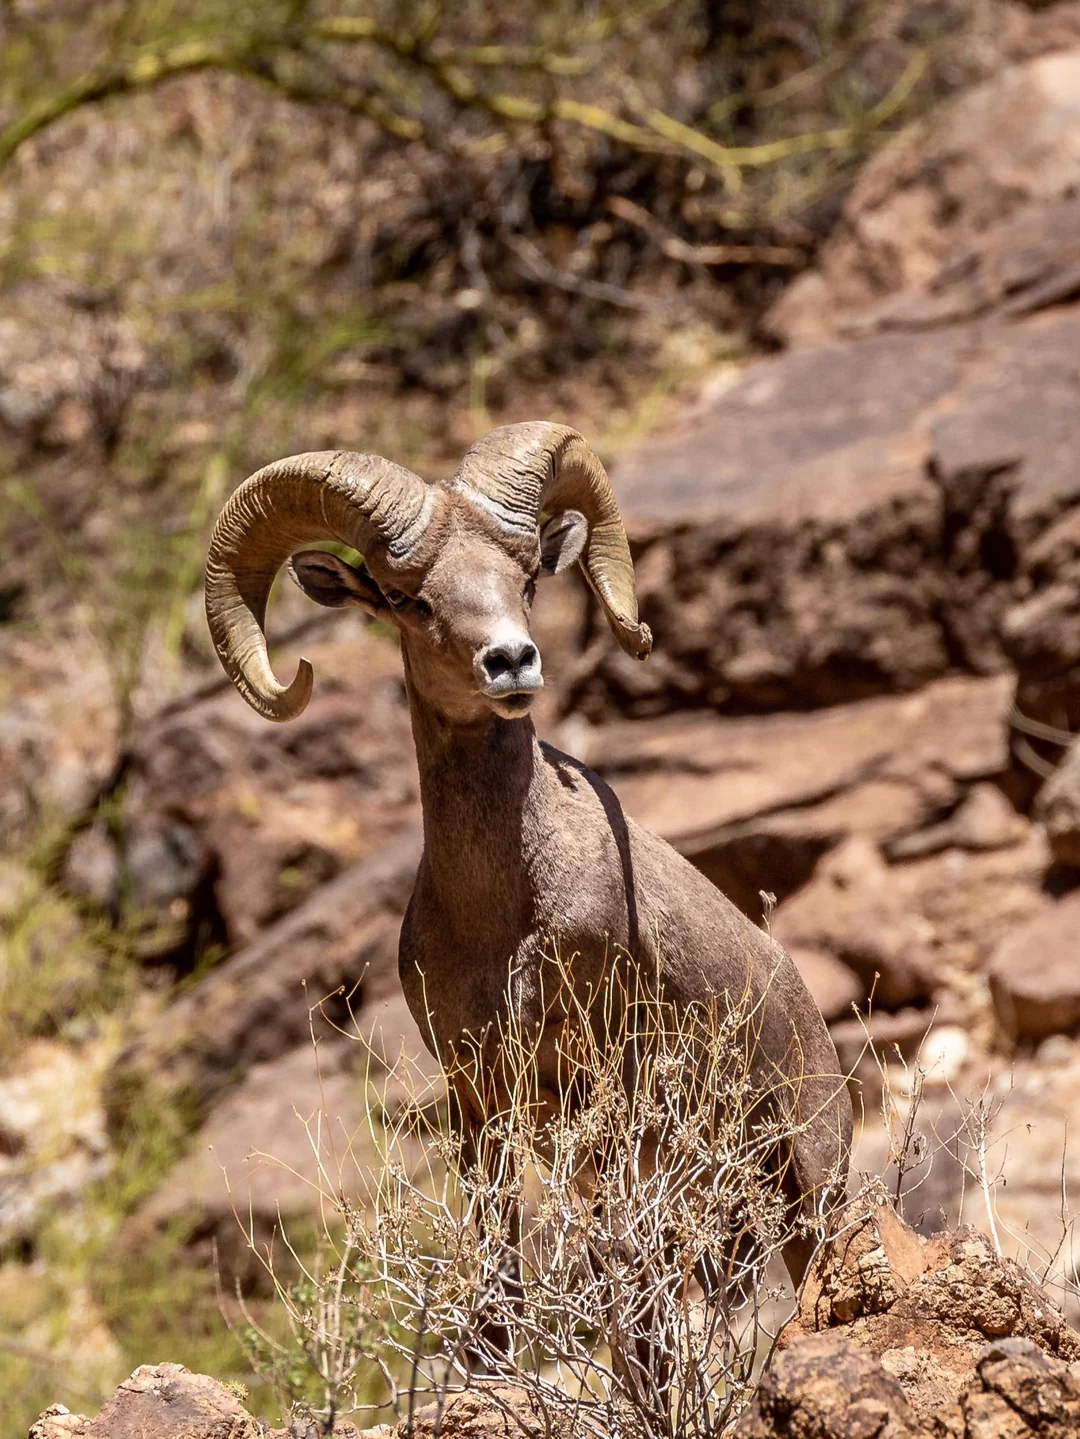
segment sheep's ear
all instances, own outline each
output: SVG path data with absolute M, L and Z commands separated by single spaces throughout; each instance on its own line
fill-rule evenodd
M 320 605 L 334 608 L 358 606 L 370 614 L 386 611 L 387 606 L 381 591 L 367 572 L 349 565 L 331 553 L 309 550 L 294 554 L 286 566 L 290 577 L 307 596 Z
M 577 510 L 567 509 L 549 519 L 540 529 L 540 575 L 557 575 L 581 558 L 588 535 L 588 525 L 584 515 Z

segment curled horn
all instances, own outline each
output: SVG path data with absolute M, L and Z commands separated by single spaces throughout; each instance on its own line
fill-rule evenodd
M 277 680 L 269 663 L 264 627 L 267 600 L 276 572 L 292 553 L 312 541 L 336 539 L 363 552 L 374 538 L 386 542 L 391 556 L 404 557 L 427 525 L 433 492 L 417 475 L 378 456 L 334 451 L 299 454 L 271 464 L 246 479 L 226 502 L 213 532 L 206 569 L 205 598 L 209 629 L 221 663 L 238 691 L 260 715 L 279 722 L 297 717 L 309 703 L 313 668 L 302 658 L 293 682 L 285 687 Z
M 542 421 L 498 427 L 468 450 L 454 478 L 454 485 L 472 491 L 478 502 L 506 528 L 532 536 L 542 512 L 572 508 L 584 513 L 590 533 L 580 563 L 605 612 L 612 631 L 625 652 L 640 661 L 647 658 L 652 648 L 652 632 L 639 619 L 633 567 L 625 532 L 608 476 L 597 455 L 576 430 Z

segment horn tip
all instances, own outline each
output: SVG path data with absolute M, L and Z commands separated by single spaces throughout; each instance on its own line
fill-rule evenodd
M 620 625 L 616 633 L 622 647 L 629 656 L 639 661 L 648 660 L 653 647 L 653 636 L 648 624 L 628 622 L 624 620 Z
M 265 718 L 282 723 L 298 718 L 308 706 L 313 690 L 313 667 L 307 659 L 300 657 L 296 675 L 290 685 L 284 687 L 274 697 L 262 696 L 262 702 L 255 706 Z
M 296 676 L 283 697 L 283 701 L 289 708 L 289 713 L 284 717 L 290 719 L 298 717 L 308 705 L 313 691 L 313 667 L 306 658 L 300 657 L 298 664 Z

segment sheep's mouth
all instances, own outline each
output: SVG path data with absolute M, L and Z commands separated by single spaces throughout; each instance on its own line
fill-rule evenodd
M 531 709 L 538 690 L 521 690 L 498 695 L 485 696 L 489 705 L 496 715 L 506 719 L 515 719 L 524 717 Z

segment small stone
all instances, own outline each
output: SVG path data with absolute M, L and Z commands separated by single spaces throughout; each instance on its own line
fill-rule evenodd
M 1056 1068 L 1064 1067 L 1072 1063 L 1077 1056 L 1078 1050 L 1076 1042 L 1071 1038 L 1062 1034 L 1049 1035 L 1036 1049 L 1036 1060 L 1043 1065 Z
M 923 1073 L 924 1084 L 931 1086 L 950 1086 L 959 1078 L 971 1055 L 971 1044 L 969 1036 L 963 1028 L 953 1025 L 934 1027 L 926 1036 L 918 1053 L 918 1064 Z

